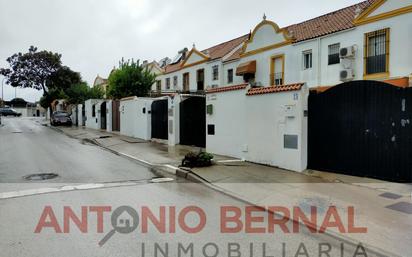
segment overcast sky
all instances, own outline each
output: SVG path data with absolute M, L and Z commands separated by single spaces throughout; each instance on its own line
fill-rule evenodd
M 105 78 L 122 57 L 146 60 L 158 60 L 166 56 L 172 57 L 183 47 L 191 48 L 194 42 L 198 49 L 204 49 L 247 33 L 261 20 L 264 13 L 281 27 L 297 23 L 359 2 L 362 0 L 260 0 L 256 1 L 236 0 L 0 0 L 0 67 L 8 67 L 5 60 L 14 53 L 27 51 L 30 45 L 36 46 L 41 50 L 45 49 L 61 53 L 64 65 L 70 66 L 73 70 L 81 72 L 83 78 L 91 85 L 97 74 Z M 43 92 L 27 89 L 17 89 L 17 97 L 21 97 L 29 101 L 37 101 Z M 4 98 L 8 100 L 15 97 L 15 89 L 4 85 Z

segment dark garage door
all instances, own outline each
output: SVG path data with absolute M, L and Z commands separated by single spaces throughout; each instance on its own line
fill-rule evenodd
M 400 88 L 382 82 L 370 81 L 353 81 L 336 86 L 322 93 L 311 92 L 309 99 L 308 136 L 308 168 L 313 169 L 331 171 L 351 175 L 369 177 L 401 182 L 412 182 L 412 88 Z
M 168 100 L 166 99 L 161 99 L 163 100 L 159 100 L 153 101 L 153 102 L 151 106 L 151 118 L 152 134 L 152 138 L 163 139 L 167 140 L 168 138 Z
M 185 145 L 191 145 L 201 147 L 205 147 L 206 143 L 206 101 L 204 97 L 191 97 L 186 99 L 180 103 L 180 144 Z

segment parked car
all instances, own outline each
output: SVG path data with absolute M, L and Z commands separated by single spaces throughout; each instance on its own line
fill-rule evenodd
M 23 114 L 17 112 L 17 111 L 11 108 L 0 108 L 0 115 L 3 116 L 10 116 L 19 117 Z
M 72 121 L 69 113 L 60 111 L 56 112 L 54 112 L 51 117 L 51 121 L 50 122 L 52 126 L 65 125 L 70 126 L 72 125 Z

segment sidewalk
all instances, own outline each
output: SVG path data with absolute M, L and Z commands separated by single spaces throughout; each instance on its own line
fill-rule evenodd
M 178 146 L 170 147 L 166 145 L 123 136 L 113 133 L 74 127 L 58 127 L 61 131 L 71 137 L 87 141 L 91 141 L 106 149 L 141 162 L 154 168 L 160 168 L 170 172 L 198 182 L 202 182 L 216 189 L 250 203 L 259 206 L 281 206 L 290 208 L 298 206 L 305 210 L 312 206 L 316 206 L 320 215 L 325 214 L 326 209 L 330 206 L 336 206 L 340 213 L 347 213 L 347 208 L 352 205 L 355 209 L 355 226 L 366 227 L 369 232 L 361 234 L 343 234 L 332 230 L 328 232 L 339 238 L 353 242 L 362 242 L 365 247 L 373 249 L 384 256 L 412 256 L 412 212 L 411 185 L 386 182 L 372 179 L 355 177 L 325 172 L 307 170 L 302 174 L 261 165 L 246 162 L 222 156 L 215 156 L 216 165 L 206 168 L 178 169 L 182 159 L 187 152 L 200 149 L 186 146 Z M 342 220 L 345 225 L 349 222 Z

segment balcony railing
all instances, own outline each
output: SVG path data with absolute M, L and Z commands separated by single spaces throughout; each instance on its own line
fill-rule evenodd
M 270 79 L 271 85 L 281 85 L 285 82 L 283 81 L 284 79 L 284 72 L 277 72 L 279 73 L 274 73 L 270 74 Z

